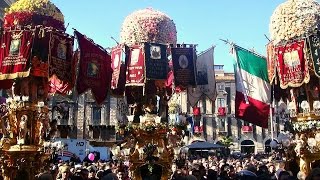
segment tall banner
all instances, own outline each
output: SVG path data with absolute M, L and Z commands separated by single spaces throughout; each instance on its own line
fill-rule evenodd
M 37 29 L 36 27 L 34 40 L 32 48 L 31 62 L 32 66 L 31 67 L 30 74 L 33 76 L 39 77 L 48 78 L 49 74 L 49 60 L 48 62 L 50 36 L 51 33 L 46 30 L 45 28 L 41 27 Z
M 280 86 L 282 89 L 286 89 L 288 87 L 298 87 L 305 83 L 308 83 L 310 79 L 309 71 L 308 66 L 308 61 L 309 60 L 305 59 L 304 52 L 305 41 L 301 40 L 284 46 L 280 46 L 275 48 L 276 56 L 277 54 L 278 71 L 280 82 Z
M 0 58 L 0 80 L 28 77 L 30 73 L 30 66 L 31 54 L 33 43 L 34 35 L 34 31 L 30 30 L 23 30 L 19 31 L 5 31 L 2 35 L 1 39 Z
M 270 109 L 271 89 L 268 76 L 267 67 L 267 62 L 266 58 L 238 46 L 234 45 L 232 52 L 235 57 L 234 67 L 235 69 L 236 86 L 235 109 L 235 117 L 251 123 L 264 128 L 268 128 L 268 122 Z
M 167 51 L 167 46 L 162 44 L 149 43 L 145 43 L 144 45 L 145 55 L 146 77 L 147 79 L 156 80 L 166 80 L 167 78 L 167 73 L 168 65 L 167 54 L 166 49 Z
M 90 89 L 97 103 L 100 104 L 106 99 L 111 80 L 112 75 L 111 62 L 111 58 L 109 54 L 103 49 L 84 36 L 84 35 L 77 31 L 75 31 L 75 35 L 78 41 L 80 49 L 79 72 L 77 83 L 77 90 L 79 94 L 83 94 L 86 90 Z
M 128 64 L 126 76 L 126 86 L 144 86 L 145 82 L 145 66 L 144 53 L 143 55 L 144 50 L 142 46 L 140 45 L 134 45 L 130 47 L 130 57 L 128 60 Z
M 194 53 L 194 48 L 172 48 L 171 51 L 172 55 L 172 59 L 174 72 L 175 86 L 180 86 L 185 87 L 190 86 L 188 85 L 195 86 L 196 85 L 195 78 L 195 72 Z
M 307 44 L 308 50 L 310 54 L 310 56 L 313 62 L 312 61 L 313 65 L 315 74 L 317 77 L 320 77 L 320 39 L 319 34 L 315 35 L 312 35 L 308 37 L 308 40 Z
M 214 102 L 217 94 L 216 89 L 215 75 L 214 68 L 214 57 L 213 59 L 214 51 L 214 47 L 211 47 L 211 48 L 207 50 L 199 55 L 196 61 L 196 79 L 197 84 L 196 88 L 189 87 L 188 90 L 188 98 L 189 102 L 192 107 L 196 106 L 197 102 L 199 101 L 202 96 L 206 96 L 213 102 Z
M 74 38 L 64 34 L 56 32 L 52 32 L 51 35 L 49 49 L 50 73 L 49 71 L 50 91 L 52 93 L 56 93 L 65 94 L 73 88 L 74 83 L 73 81 L 74 71 L 72 71 L 72 66 L 74 66 L 73 60 L 74 60 L 73 56 L 73 52 Z
M 272 83 L 276 76 L 276 59 L 274 51 L 274 47 L 273 42 L 269 42 L 267 45 L 267 60 L 268 72 L 268 76 L 270 83 Z
M 127 55 L 129 50 L 127 46 L 123 45 L 118 45 L 112 49 L 111 55 L 111 59 L 112 63 L 111 66 L 113 70 L 111 84 L 111 91 L 113 95 L 118 95 L 122 96 L 124 94 L 125 88 L 126 75 L 127 65 L 126 60 L 128 56 Z

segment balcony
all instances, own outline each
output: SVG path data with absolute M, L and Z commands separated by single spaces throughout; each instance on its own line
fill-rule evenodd
M 194 128 L 194 132 L 195 134 L 199 134 L 203 133 L 203 126 L 195 126 Z
M 242 126 L 242 132 L 245 133 L 249 133 L 253 132 L 253 127 L 251 126 Z
M 201 112 L 200 107 L 193 107 L 193 115 L 196 116 L 200 116 L 201 114 Z

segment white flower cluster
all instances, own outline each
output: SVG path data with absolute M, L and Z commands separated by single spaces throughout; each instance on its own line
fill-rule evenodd
M 270 31 L 271 38 L 274 42 L 274 44 L 278 44 L 279 42 L 286 41 L 306 35 L 306 34 L 313 33 L 319 23 L 320 6 L 316 0 L 288 0 L 277 7 L 270 19 L 269 31 Z
M 294 131 L 299 132 L 308 131 L 314 129 L 315 129 L 319 130 L 320 128 L 320 121 L 313 120 L 315 121 L 298 122 L 293 123 L 293 127 Z
M 28 12 L 35 13 L 46 16 L 50 16 L 57 20 L 61 22 L 64 22 L 64 16 L 56 6 L 48 0 L 18 0 L 18 1 L 11 5 L 12 6 L 8 9 L 6 9 L 6 14 L 8 14 L 16 12 Z
M 167 44 L 167 43 L 172 44 L 176 44 L 177 40 L 177 34 L 176 27 L 173 21 L 165 14 L 159 11 L 150 8 L 140 10 L 136 11 L 126 17 L 122 25 L 120 35 L 120 42 L 130 45 L 137 43 L 146 42 L 153 42 Z

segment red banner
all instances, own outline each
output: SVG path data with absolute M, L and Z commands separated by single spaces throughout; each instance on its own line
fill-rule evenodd
M 145 82 L 145 76 L 144 71 L 145 73 L 145 67 L 144 54 L 143 47 L 139 45 L 135 45 L 131 47 L 130 54 L 130 58 L 128 64 L 126 79 L 126 85 L 129 86 L 143 86 Z
M 107 96 L 108 90 L 110 88 L 110 84 L 112 75 L 111 62 L 111 58 L 106 51 L 88 39 L 83 35 L 77 31 L 75 31 L 75 35 L 76 35 L 79 43 L 80 51 L 80 62 L 79 73 L 77 83 L 77 90 L 79 94 L 83 94 L 86 90 L 90 89 L 97 103 L 100 104 L 104 101 Z
M 226 116 L 226 107 L 219 107 L 218 110 L 218 116 Z
M 196 116 L 200 116 L 201 114 L 201 112 L 200 107 L 193 107 L 193 115 Z
M 274 47 L 272 42 L 271 41 L 268 45 L 267 43 L 267 64 L 268 72 L 268 76 L 270 83 L 272 83 L 276 75 L 276 59 L 274 51 Z
M 50 68 L 49 78 L 50 84 L 50 93 L 58 93 L 65 94 L 72 88 L 74 84 L 73 79 L 75 73 L 72 69 L 75 65 L 73 61 L 73 45 L 74 39 L 65 34 L 63 34 L 56 32 L 52 32 L 50 40 L 49 52 Z
M 30 64 L 32 45 L 33 45 L 34 31 L 25 30 L 23 31 L 8 31 L 4 32 L 1 39 L 0 58 L 0 80 L 20 78 L 24 77 L 28 77 L 30 72 Z
M 308 83 L 310 79 L 307 60 L 305 59 L 304 54 L 304 48 L 305 42 L 303 41 L 299 41 L 294 43 L 283 46 L 277 47 L 275 49 L 278 61 L 277 62 L 279 69 L 278 67 L 278 71 L 280 82 L 280 88 L 285 89 L 290 86 L 291 87 L 298 87 L 302 85 L 304 83 Z
M 242 126 L 242 132 L 245 133 L 253 132 L 253 127 L 251 126 Z
M 112 63 L 111 66 L 113 70 L 111 84 L 111 90 L 113 95 L 123 95 L 125 90 L 126 70 L 126 55 L 127 50 L 126 46 L 123 45 L 119 45 L 112 49 L 111 56 Z

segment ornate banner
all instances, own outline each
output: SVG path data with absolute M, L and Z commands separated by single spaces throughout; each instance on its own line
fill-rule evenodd
M 308 51 L 313 62 L 314 71 L 316 76 L 320 77 L 320 44 L 320 38 L 318 34 L 316 35 L 312 35 L 308 37 L 308 44 L 307 42 Z
M 272 83 L 276 75 L 276 59 L 274 51 L 274 47 L 273 42 L 269 42 L 267 45 L 267 64 L 268 72 L 268 76 L 270 83 Z
M 143 86 L 145 82 L 145 73 L 144 75 L 145 69 L 144 56 L 143 51 L 143 47 L 139 45 L 132 45 L 134 46 L 130 47 L 130 57 L 128 63 L 126 79 L 126 86 Z
M 127 65 L 127 58 L 130 56 L 127 56 L 128 52 L 128 47 L 124 45 L 119 45 L 112 49 L 111 55 L 111 59 L 112 63 L 111 66 L 113 70 L 111 84 L 111 91 L 113 95 L 117 95 L 121 96 L 124 94 L 125 88 L 126 75 Z
M 28 77 L 30 72 L 30 66 L 31 52 L 33 44 L 34 35 L 34 31 L 28 30 L 23 30 L 19 31 L 8 31 L 4 32 L 1 39 L 0 58 L 0 80 Z
M 145 43 L 144 45 L 145 55 L 146 77 L 147 79 L 158 80 L 165 80 L 167 79 L 167 75 L 168 63 L 166 49 L 167 51 L 167 46 L 162 44 L 149 43 Z
M 72 82 L 72 73 L 70 73 L 72 68 L 73 48 L 74 42 L 74 38 L 67 35 L 68 34 L 63 34 L 56 32 L 52 32 L 50 42 L 49 52 L 50 68 L 50 76 L 55 75 L 62 81 L 66 81 L 70 83 Z
M 277 61 L 278 71 L 280 82 L 280 86 L 283 90 L 290 86 L 291 87 L 298 87 L 302 85 L 304 83 L 308 83 L 310 79 L 310 77 L 308 67 L 308 61 L 304 56 L 304 47 L 305 43 L 302 39 L 302 41 L 298 41 L 291 44 L 288 44 L 284 46 L 280 46 L 275 48 L 275 52 L 277 57 Z
M 171 48 L 173 65 L 174 72 L 175 86 L 180 86 L 185 87 L 190 86 L 188 85 L 195 86 L 196 84 L 195 79 L 194 52 L 194 48 Z
M 77 90 L 79 94 L 83 94 L 86 90 L 90 89 L 97 103 L 100 104 L 104 101 L 107 96 L 108 90 L 110 88 L 110 84 L 112 75 L 111 62 L 111 56 L 102 48 L 94 43 L 83 35 L 77 31 L 75 31 L 75 35 L 76 35 L 79 43 L 80 51 L 80 60 L 79 73 L 77 83 Z
M 52 32 L 51 35 L 49 49 L 50 72 L 49 74 L 50 80 L 49 78 L 50 84 L 50 93 L 56 93 L 65 94 L 73 88 L 74 82 L 73 77 L 75 73 L 72 69 L 75 64 L 73 62 L 74 58 L 73 57 L 73 48 L 74 38 L 64 34 L 56 32 Z M 78 56 L 77 54 L 74 55 Z
M 48 32 L 43 28 L 41 27 L 36 29 L 35 34 L 34 41 L 32 49 L 32 57 L 31 62 L 32 66 L 30 71 L 30 75 L 38 77 L 43 77 L 47 78 L 49 74 L 49 65 L 48 58 L 49 52 L 50 32 Z

